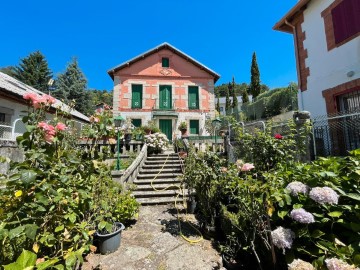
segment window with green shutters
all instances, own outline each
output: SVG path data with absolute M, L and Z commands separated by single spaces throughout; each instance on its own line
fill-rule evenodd
M 132 108 L 142 108 L 142 98 L 143 86 L 139 84 L 132 84 Z
M 189 86 L 188 91 L 188 105 L 189 109 L 199 109 L 199 90 L 198 86 Z
M 163 57 L 162 60 L 162 67 L 164 67 L 168 68 L 169 66 L 169 58 L 165 57 Z
M 132 124 L 136 127 L 141 127 L 141 121 L 142 123 L 141 119 L 132 119 Z
M 199 120 L 190 120 L 190 134 L 199 134 Z

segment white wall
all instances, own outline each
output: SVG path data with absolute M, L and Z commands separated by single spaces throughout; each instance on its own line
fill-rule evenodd
M 308 77 L 307 90 L 299 94 L 299 108 L 306 110 L 311 112 L 312 116 L 322 115 L 326 114 L 326 108 L 325 101 L 322 95 L 322 91 L 328 89 L 355 79 L 360 78 L 360 36 L 340 46 L 328 51 L 327 47 L 324 23 L 324 19 L 321 16 L 321 12 L 327 8 L 335 0 L 323 0 L 321 1 L 311 1 L 304 13 L 304 21 L 302 25 L 302 30 L 306 32 L 306 38 L 304 42 L 304 46 L 308 51 L 308 57 L 306 60 L 306 66 L 310 68 L 310 76 Z M 356 73 L 351 78 L 347 77 L 348 71 L 353 71 Z

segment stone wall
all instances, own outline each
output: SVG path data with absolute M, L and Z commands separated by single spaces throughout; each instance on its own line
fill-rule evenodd
M 7 158 L 12 161 L 19 162 L 23 161 L 24 159 L 24 155 L 22 150 L 18 148 L 15 142 L 11 141 L 0 141 L 0 156 Z M 9 161 L 4 163 L 0 163 L 0 174 L 6 174 L 9 169 L 10 165 Z

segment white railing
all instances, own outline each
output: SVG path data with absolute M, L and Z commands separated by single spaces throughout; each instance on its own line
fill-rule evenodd
M 23 134 L 26 131 L 25 126 L 20 118 L 14 121 L 12 125 L 6 125 L 6 123 L 0 124 L 0 140 L 12 141 L 16 141 L 16 137 Z

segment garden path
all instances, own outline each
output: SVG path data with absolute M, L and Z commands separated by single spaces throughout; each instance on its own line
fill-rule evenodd
M 211 241 L 205 239 L 195 244 L 191 244 L 184 240 L 179 234 L 177 212 L 173 205 L 160 205 L 156 206 L 142 206 L 140 209 L 139 218 L 137 222 L 122 232 L 121 246 L 116 252 L 107 255 L 91 254 L 87 257 L 87 262 L 83 265 L 83 270 L 99 269 L 108 270 L 112 269 L 137 270 L 199 270 L 226 269 L 221 267 L 221 258 L 218 253 L 213 247 Z M 194 229 L 193 229 L 185 222 L 181 222 L 182 230 L 184 234 L 191 239 L 195 239 L 199 237 Z M 187 218 L 191 224 L 196 226 L 196 220 L 193 215 L 188 214 Z M 180 217 L 185 217 L 185 213 L 181 210 Z

